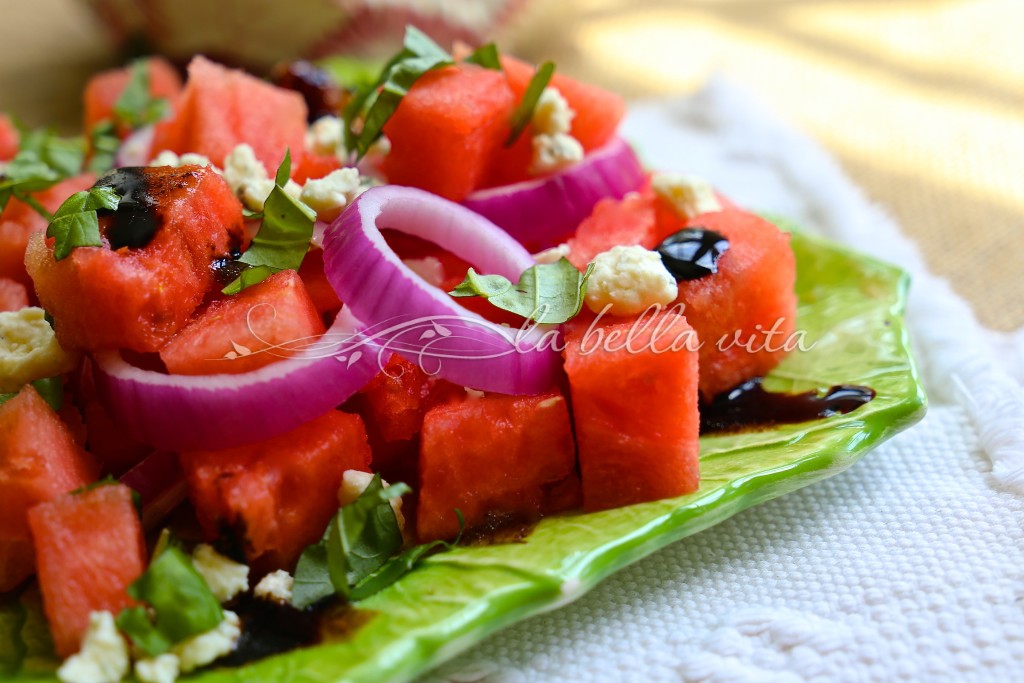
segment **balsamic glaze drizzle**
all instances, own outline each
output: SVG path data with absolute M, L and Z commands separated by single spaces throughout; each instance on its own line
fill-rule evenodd
M 123 247 L 134 248 L 144 247 L 152 240 L 161 223 L 156 204 L 149 192 L 148 180 L 144 168 L 134 167 L 126 167 L 115 170 L 97 181 L 96 187 L 112 187 L 121 196 L 117 209 L 113 211 L 102 209 L 97 212 L 99 216 L 111 216 L 106 232 L 106 236 L 113 251 Z

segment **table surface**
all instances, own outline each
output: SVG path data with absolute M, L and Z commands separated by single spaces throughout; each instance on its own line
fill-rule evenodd
M 530 59 L 553 59 L 562 71 L 622 92 L 629 98 L 664 97 L 694 91 L 711 73 L 720 73 L 748 88 L 772 109 L 810 134 L 832 152 L 869 197 L 884 206 L 918 242 L 931 268 L 951 281 L 958 292 L 970 301 L 983 325 L 1009 331 L 1024 325 L 1024 301 L 1016 279 L 1024 269 L 1024 52 L 1017 29 L 1024 24 L 1024 3 L 1014 0 L 565 0 L 532 3 L 505 30 L 504 45 Z M 0 106 L 33 126 L 51 122 L 71 130 L 80 114 L 80 91 L 90 72 L 116 64 L 119 57 L 81 0 L 37 0 L 22 4 L 8 0 L 0 29 Z

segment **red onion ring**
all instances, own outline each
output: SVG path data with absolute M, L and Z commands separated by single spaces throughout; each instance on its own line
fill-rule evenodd
M 153 155 L 152 146 L 155 130 L 153 124 L 134 131 L 122 141 L 115 155 L 115 167 L 136 167 L 148 165 Z
M 422 280 L 391 250 L 380 231 L 387 228 L 428 240 L 466 260 L 483 273 L 501 275 L 515 282 L 534 261 L 528 252 L 504 231 L 469 209 L 419 189 L 396 186 L 380 186 L 364 192 L 330 225 L 323 240 L 326 278 L 356 317 L 368 323 L 364 333 L 371 336 L 377 344 L 419 364 L 425 371 L 475 389 L 511 394 L 536 394 L 553 386 L 560 370 L 560 355 L 548 345 L 554 332 L 544 325 L 517 331 L 495 324 L 462 307 L 453 298 Z
M 537 251 L 558 245 L 571 237 L 582 220 L 589 216 L 598 200 L 608 197 L 619 199 L 629 192 L 639 189 L 646 181 L 646 172 L 630 146 L 620 138 L 614 138 L 603 147 L 590 153 L 580 162 L 558 173 L 533 180 L 477 191 L 463 201 L 464 205 L 495 223 L 531 250 Z
M 297 355 L 248 373 L 197 376 L 169 375 L 132 366 L 116 350 L 95 353 L 97 389 L 106 406 L 135 438 L 154 447 L 172 451 L 215 450 L 253 443 L 288 431 L 333 409 L 354 394 L 381 370 L 390 354 L 376 346 L 359 332 L 362 325 L 343 308 L 325 335 Z

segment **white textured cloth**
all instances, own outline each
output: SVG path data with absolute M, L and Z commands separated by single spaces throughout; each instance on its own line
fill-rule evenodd
M 942 281 L 929 274 L 916 250 L 883 212 L 867 203 L 828 156 L 810 141 L 778 122 L 729 83 L 714 80 L 701 93 L 679 102 L 636 107 L 625 128 L 651 167 L 702 174 L 742 205 L 789 216 L 810 229 L 904 267 L 914 275 L 908 317 L 932 407 L 922 423 L 875 450 L 847 472 L 752 509 L 622 570 L 574 604 L 508 628 L 426 677 L 429 681 L 610 681 L 998 681 L 1024 681 L 1024 391 L 1024 333 L 996 335 L 979 328 L 968 306 Z

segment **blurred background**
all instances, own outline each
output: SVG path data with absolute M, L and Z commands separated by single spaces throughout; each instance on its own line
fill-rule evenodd
M 988 327 L 1010 331 L 1024 324 L 1024 129 L 1024 0 L 33 0 L 29 3 L 6 0 L 0 28 L 0 107 L 31 125 L 53 124 L 72 133 L 81 117 L 80 92 L 90 73 L 122 63 L 128 55 L 157 51 L 183 62 L 196 51 L 264 74 L 276 61 L 341 51 L 370 55 L 390 54 L 406 23 L 413 21 L 443 42 L 460 39 L 474 44 L 497 37 L 503 50 L 531 60 L 553 59 L 564 73 L 616 90 L 632 99 L 676 97 L 696 90 L 714 72 L 750 89 L 764 104 L 823 144 L 871 198 L 885 207 L 919 243 L 933 270 L 950 279 Z

